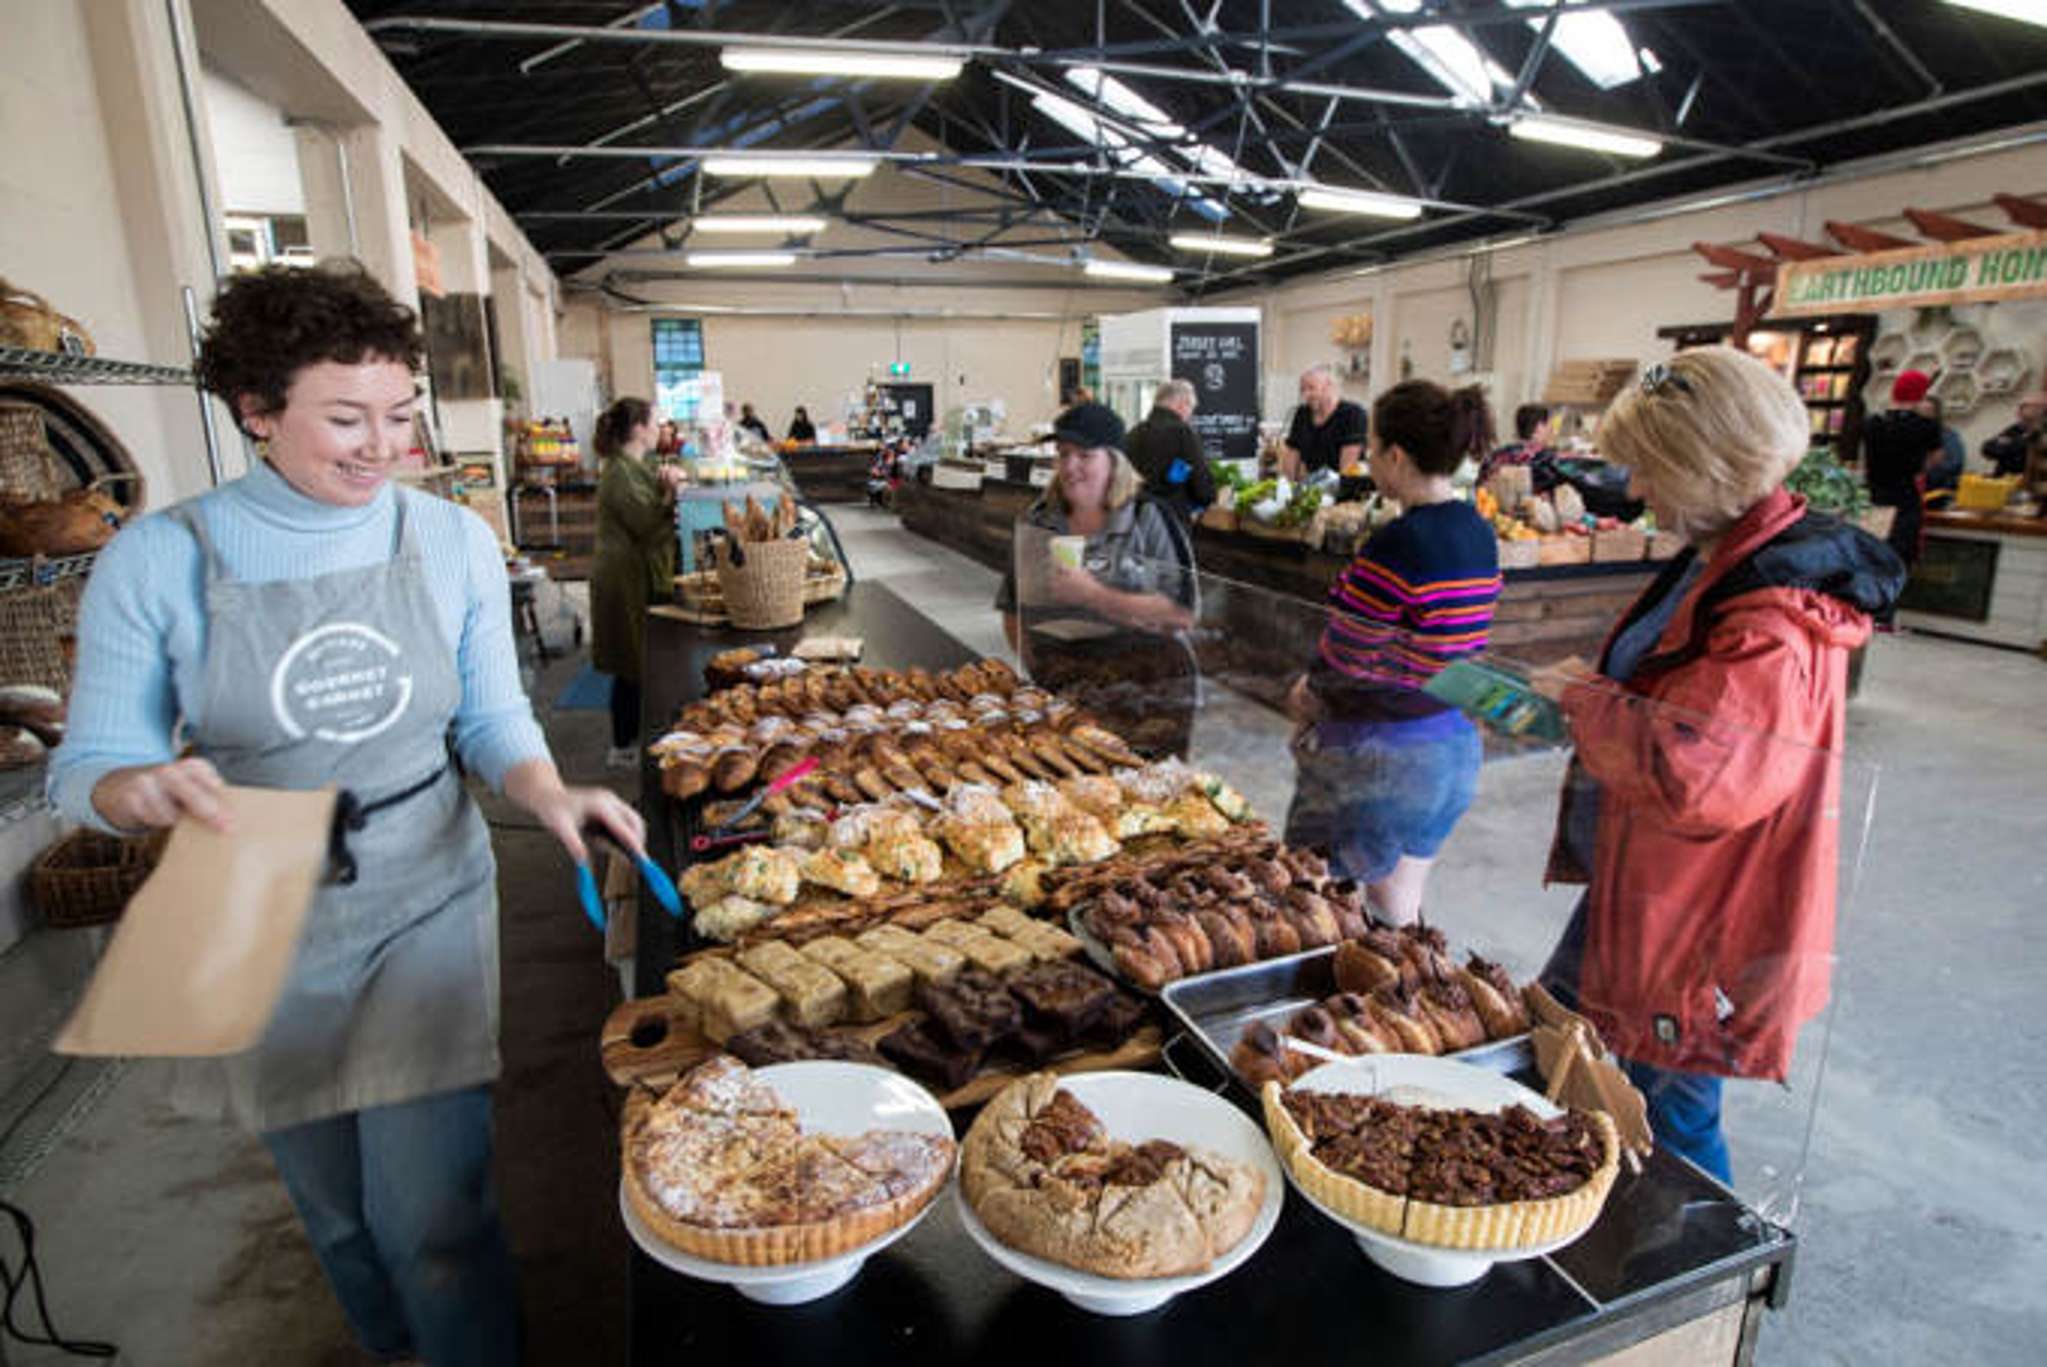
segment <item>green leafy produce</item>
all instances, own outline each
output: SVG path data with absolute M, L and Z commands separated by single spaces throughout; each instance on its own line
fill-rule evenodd
M 1825 450 L 1816 448 L 1809 451 L 1799 465 L 1786 477 L 1784 487 L 1790 492 L 1804 496 L 1812 510 L 1849 520 L 1858 518 L 1871 507 L 1867 489 L 1859 474 L 1844 467 Z
M 1247 485 L 1238 491 L 1237 506 L 1247 509 L 1273 496 L 1277 489 L 1277 480 L 1267 479 Z
M 1288 503 L 1273 520 L 1275 526 L 1292 527 L 1303 525 L 1310 520 L 1321 506 L 1323 499 L 1323 491 L 1320 487 L 1309 486 L 1298 489 Z
M 1251 484 L 1235 464 L 1221 461 L 1210 461 L 1211 475 L 1219 489 L 1226 487 L 1241 492 Z

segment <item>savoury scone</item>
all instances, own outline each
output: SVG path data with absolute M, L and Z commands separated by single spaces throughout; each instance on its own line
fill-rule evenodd
M 970 1130 L 962 1148 L 962 1193 L 992 1236 L 1018 1251 L 1097 1275 L 1128 1280 L 1198 1274 L 1249 1234 L 1265 1198 L 1265 1176 L 1256 1167 L 1158 1138 L 1134 1144 L 1110 1136 L 1100 1122 L 1053 1074 L 1039 1073 L 1018 1080 L 989 1102 Z
M 909 1221 L 935 1197 L 951 1171 L 956 1146 L 949 1137 L 899 1130 L 875 1130 L 854 1136 L 805 1134 L 793 1112 L 739 1060 L 722 1054 L 696 1067 L 660 1098 L 638 1090 L 628 1100 L 622 1128 L 622 1161 L 627 1199 L 638 1218 L 667 1243 L 692 1256 L 741 1265 L 778 1265 L 826 1259 L 851 1250 Z

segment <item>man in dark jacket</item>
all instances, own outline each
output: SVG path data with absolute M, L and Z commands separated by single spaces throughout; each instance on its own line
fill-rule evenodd
M 1981 453 L 1993 463 L 1995 475 L 2004 476 L 2025 473 L 2029 446 L 2047 431 L 2047 392 L 2037 392 L 2022 396 L 2017 405 L 2017 421 L 1983 444 Z
M 1201 442 L 1189 422 L 1197 404 L 1194 386 L 1185 379 L 1170 379 L 1158 389 L 1150 415 L 1127 434 L 1125 452 L 1145 482 L 1146 491 L 1190 521 L 1216 499 L 1215 485 Z

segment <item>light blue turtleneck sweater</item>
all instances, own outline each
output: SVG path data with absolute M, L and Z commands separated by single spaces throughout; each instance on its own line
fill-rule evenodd
M 302 578 L 384 562 L 391 556 L 399 498 L 424 558 L 425 576 L 445 639 L 457 655 L 463 697 L 454 718 L 455 747 L 465 766 L 496 788 L 513 765 L 549 754 L 519 680 L 506 578 L 497 538 L 482 520 L 459 505 L 389 484 L 363 508 L 335 507 L 300 494 L 264 462 L 248 474 L 194 500 L 231 578 L 258 583 Z M 48 797 L 66 818 L 104 827 L 90 803 L 98 780 L 118 767 L 166 762 L 174 757 L 173 733 L 180 718 L 200 727 L 207 634 L 204 557 L 189 529 L 160 511 L 123 530 L 100 555 L 82 600 L 67 738 L 51 760 Z

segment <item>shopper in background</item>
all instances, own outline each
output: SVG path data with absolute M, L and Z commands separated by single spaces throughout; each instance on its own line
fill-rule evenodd
M 590 579 L 592 667 L 613 677 L 610 704 L 612 743 L 607 760 L 611 767 L 628 768 L 637 762 L 646 610 L 650 603 L 665 601 L 673 595 L 677 537 L 674 512 L 675 492 L 685 478 L 682 465 L 652 463 L 647 458 L 655 434 L 649 404 L 631 396 L 617 401 L 599 417 L 592 440 L 600 458 L 596 551 Z
M 1930 393 L 1915 406 L 1915 411 L 1935 424 L 1941 436 L 1941 453 L 1929 467 L 1925 477 L 1925 490 L 1928 495 L 1941 491 L 1951 494 L 1957 487 L 1966 462 L 1966 446 L 1959 432 L 1944 423 L 1944 405 L 1941 399 Z
M 1925 473 L 1943 452 L 1940 425 L 1915 409 L 1927 396 L 1931 379 L 1923 372 L 1905 369 L 1892 381 L 1891 408 L 1866 420 L 1863 429 L 1863 468 L 1872 503 L 1898 510 L 1887 541 L 1908 567 L 1916 562 L 1920 548 L 1923 515 L 1922 494 Z
M 792 442 L 808 444 L 815 442 L 817 437 L 816 429 L 809 418 L 805 407 L 800 405 L 795 408 L 793 417 L 787 433 L 787 439 Z
M 488 831 L 460 771 L 496 787 L 584 861 L 584 827 L 598 823 L 636 851 L 644 836 L 639 816 L 608 790 L 564 786 L 521 688 L 498 538 L 474 513 L 389 479 L 411 441 L 422 340 L 415 317 L 356 266 L 332 264 L 310 269 L 275 267 L 229 279 L 216 297 L 196 368 L 202 384 L 227 404 L 262 456 L 243 477 L 131 525 L 101 553 L 82 604 L 68 737 L 51 763 L 49 795 L 66 818 L 121 832 L 168 827 L 187 819 L 228 832 L 223 784 L 289 790 L 344 789 L 360 816 L 334 833 L 355 867 L 316 889 L 301 944 L 269 1027 L 256 1047 L 226 1059 L 178 1060 L 174 1101 L 261 1132 L 361 1347 L 381 1360 L 416 1355 L 435 1364 L 513 1364 L 519 1359 L 518 1292 L 494 1194 L 491 1083 L 499 1071 L 496 873 Z
M 2016 421 L 1982 445 L 1982 454 L 1993 465 L 1993 475 L 2006 476 L 2025 473 L 2028 453 L 2033 443 L 2047 433 L 2047 390 L 2021 396 L 2016 408 Z
M 1413 380 L 1388 389 L 1373 405 L 1371 447 L 1373 479 L 1406 510 L 1367 542 L 1329 594 L 1330 611 L 1314 663 L 1288 695 L 1288 711 L 1296 723 L 1297 788 L 1287 816 L 1287 842 L 1328 848 L 1343 875 L 1365 882 L 1380 916 L 1404 924 L 1418 917 L 1433 859 L 1475 796 L 1482 749 L 1479 734 L 1464 714 L 1420 691 L 1447 663 L 1482 653 L 1501 582 L 1494 530 L 1452 487 L 1450 476 L 1466 458 L 1483 453 L 1490 426 L 1483 391 L 1475 386 L 1451 393 L 1428 381 Z
M 1053 429 L 1058 461 L 1045 494 L 1019 517 L 1013 562 L 996 596 L 1008 639 L 1039 683 L 1094 711 L 1142 749 L 1184 754 L 1193 727 L 1194 681 L 1191 654 L 1176 634 L 1192 625 L 1198 597 L 1192 542 L 1181 518 L 1143 490 L 1142 480 L 1122 450 L 1126 434 L 1120 418 L 1105 405 L 1085 402 L 1060 414 Z M 1084 537 L 1077 565 L 1054 560 L 1052 537 Z M 1032 627 L 1053 619 L 1099 629 L 1051 636 Z
M 1357 404 L 1341 398 L 1336 374 L 1328 365 L 1316 365 L 1302 374 L 1299 384 L 1300 405 L 1296 409 L 1281 452 L 1281 474 L 1297 482 L 1316 470 L 1329 469 L 1342 473 L 1356 472 L 1363 458 L 1369 425 L 1365 411 Z
M 763 420 L 759 417 L 751 403 L 742 403 L 741 414 L 737 424 L 740 428 L 752 432 L 764 443 L 772 443 L 773 439 L 769 429 Z
M 1477 475 L 1477 483 L 1482 485 L 1501 469 L 1518 466 L 1534 465 L 1554 458 L 1549 408 L 1536 404 L 1525 404 L 1517 407 L 1514 418 L 1517 441 L 1497 448 L 1485 456 Z
M 1544 984 L 1592 1018 L 1646 1096 L 1657 1140 L 1725 1181 L 1732 1171 L 1720 1120 L 1723 1077 L 1784 1079 L 1800 1027 L 1825 1005 L 1833 946 L 1841 766 L 1849 652 L 1869 638 L 1872 615 L 1889 611 L 1906 578 L 1898 556 L 1855 526 L 1813 514 L 1781 485 L 1808 449 L 1808 413 L 1788 381 L 1759 359 L 1719 345 L 1682 351 L 1616 400 L 1600 427 L 1601 451 L 1632 471 L 1633 490 L 1687 545 L 1627 612 L 1607 641 L 1596 671 L 1573 659 L 1536 675 L 1536 688 L 1560 703 L 1577 748 L 1563 791 L 1548 881 L 1589 884 L 1546 970 Z
M 683 448 L 683 440 L 677 423 L 672 420 L 662 420 L 659 425 L 654 452 L 659 456 L 679 456 Z
M 1178 378 L 1166 381 L 1157 392 L 1151 414 L 1128 432 L 1125 451 L 1144 482 L 1146 492 L 1190 522 L 1216 499 L 1216 488 L 1200 439 L 1190 423 L 1197 401 L 1193 383 Z

